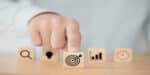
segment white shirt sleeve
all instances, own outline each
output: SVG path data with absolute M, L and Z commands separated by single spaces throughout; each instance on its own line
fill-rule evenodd
M 32 4 L 31 4 L 29 0 L 0 0 L 0 46 L 1 44 L 0 51 L 0 55 L 8 55 L 9 52 L 9 55 L 12 54 L 15 56 L 16 51 L 15 50 L 16 48 L 21 47 L 32 47 L 32 44 L 30 40 L 29 36 L 27 32 L 27 26 L 30 19 L 35 16 L 41 13 L 46 12 L 50 12 L 50 11 L 46 9 L 40 8 Z
M 7 31 L 9 27 L 14 26 L 17 31 L 21 31 L 19 30 L 23 31 L 26 30 L 27 25 L 29 20 L 34 16 L 40 13 L 50 11 L 42 8 L 38 8 L 40 7 L 35 6 L 28 1 L 30 0 L 17 0 L 19 1 L 15 0 L 0 0 L 0 32 L 6 32 L 6 29 Z

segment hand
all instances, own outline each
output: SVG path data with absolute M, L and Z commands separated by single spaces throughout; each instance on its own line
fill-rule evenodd
M 81 36 L 80 35 L 79 26 L 78 22 L 74 19 L 67 18 L 63 16 L 58 15 L 54 14 L 46 13 L 45 14 L 41 14 L 33 18 L 29 23 L 29 28 L 28 26 L 29 33 L 31 37 L 32 43 L 37 46 L 42 46 L 43 48 L 43 50 L 58 49 L 67 49 L 69 51 L 78 51 L 80 47 Z

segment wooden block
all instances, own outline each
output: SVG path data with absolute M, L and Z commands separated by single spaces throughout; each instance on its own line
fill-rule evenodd
M 88 59 L 88 63 L 104 63 L 106 60 L 106 50 L 103 48 L 89 48 L 88 51 L 88 57 L 87 55 Z
M 45 51 L 43 50 L 41 57 L 41 61 L 44 62 L 49 62 L 58 63 L 58 56 L 59 54 L 57 50 L 53 50 Z
M 131 62 L 132 60 L 133 55 L 132 54 L 132 49 L 128 48 L 116 48 L 114 54 L 114 62 Z
M 17 56 L 18 60 L 23 60 L 34 61 L 35 59 L 35 49 L 33 48 L 18 48 L 17 51 Z
M 70 68 L 80 68 L 84 67 L 84 53 L 82 52 L 65 52 L 64 50 L 63 55 L 63 63 L 65 67 Z

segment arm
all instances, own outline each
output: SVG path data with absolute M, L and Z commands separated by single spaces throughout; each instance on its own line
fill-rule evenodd
M 43 50 L 49 50 L 53 48 L 56 49 L 66 49 L 71 51 L 75 51 L 79 50 L 80 46 L 80 37 L 79 26 L 78 22 L 74 19 L 68 18 L 64 16 L 56 15 L 58 14 L 51 13 L 47 10 L 39 8 L 30 3 L 26 0 L 20 0 L 20 2 L 13 2 L 9 0 L 10 1 L 6 0 L 8 1 L 2 0 L 4 1 L 0 1 L 0 20 L 2 27 L 1 31 L 4 31 L 8 28 L 6 27 L 15 26 L 16 30 L 19 31 L 25 31 L 28 29 L 31 39 L 33 44 L 37 46 L 42 46 L 43 48 Z
M 28 0 L 21 0 L 17 2 L 18 1 L 14 2 L 13 0 L 1 0 L 0 3 L 0 25 L 1 23 L 0 27 L 0 31 L 4 31 L 8 29 L 7 28 L 11 26 L 15 26 L 16 30 L 21 31 L 22 31 L 26 30 L 27 24 L 30 19 L 34 16 L 38 14 L 49 10 L 42 9 L 32 5 Z

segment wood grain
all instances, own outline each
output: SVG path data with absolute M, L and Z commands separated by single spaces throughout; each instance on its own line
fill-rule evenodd
M 8 56 L 1 56 L 0 59 L 0 75 L 23 75 L 21 74 L 27 75 L 31 75 L 36 74 L 45 75 L 43 74 L 48 75 L 48 74 L 51 75 L 150 75 L 150 53 L 148 54 L 137 54 L 133 56 L 133 61 L 130 63 L 114 63 L 114 62 L 110 60 L 105 63 L 101 64 L 88 64 L 86 63 L 84 68 L 79 68 L 71 69 L 63 67 L 64 66 L 60 63 L 49 63 L 31 62 L 17 62 L 16 57 Z

